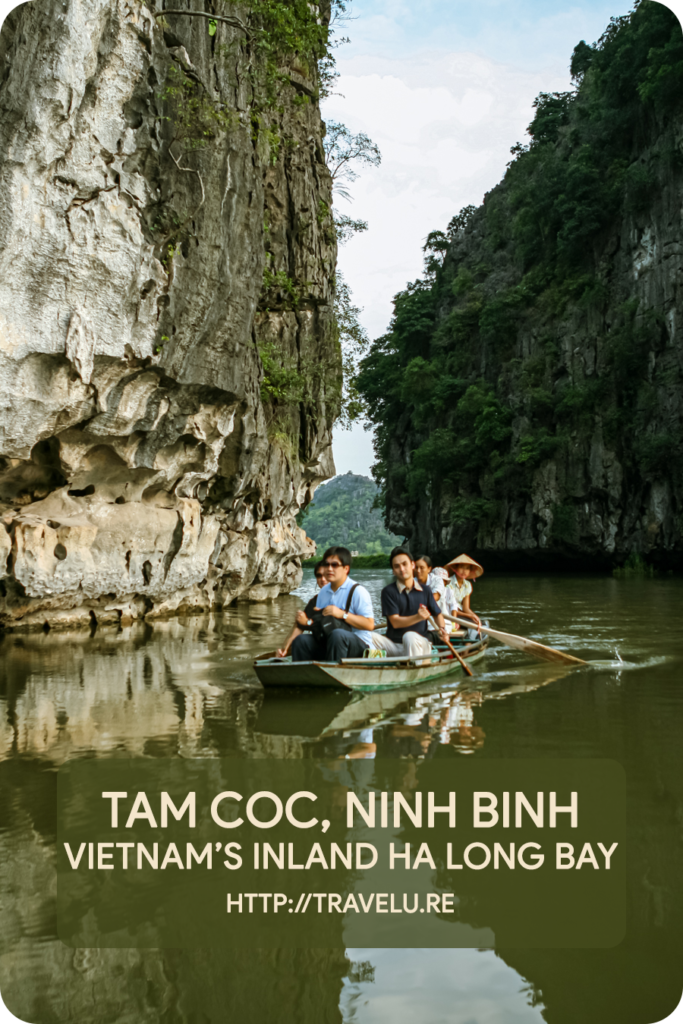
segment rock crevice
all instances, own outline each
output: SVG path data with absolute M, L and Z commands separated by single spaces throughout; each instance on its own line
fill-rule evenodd
M 303 103 L 297 83 L 279 86 L 278 104 L 264 104 L 255 58 L 240 26 L 220 22 L 213 38 L 204 19 L 170 15 L 160 20 L 147 4 L 115 0 L 38 0 L 9 14 L 0 37 L 0 510 L 0 623 L 8 628 L 35 628 L 120 620 L 224 605 L 238 598 L 264 599 L 292 589 L 300 578 L 300 559 L 313 549 L 294 519 L 320 482 L 332 475 L 331 430 L 339 404 L 340 354 L 332 316 L 336 245 L 329 215 L 331 182 L 322 154 L 322 132 L 314 71 Z M 277 391 L 268 380 L 277 371 L 297 384 Z

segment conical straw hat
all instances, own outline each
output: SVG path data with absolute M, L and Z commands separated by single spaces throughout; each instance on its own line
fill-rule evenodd
M 465 564 L 470 568 L 475 578 L 477 578 L 484 573 L 483 567 L 478 563 L 465 554 L 461 554 L 446 564 L 445 568 L 449 570 L 451 574 L 454 572 L 454 566 L 457 564 Z

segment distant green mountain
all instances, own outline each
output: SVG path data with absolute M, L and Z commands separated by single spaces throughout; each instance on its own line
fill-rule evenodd
M 342 545 L 362 555 L 388 553 L 392 547 L 400 543 L 402 539 L 388 532 L 384 524 L 381 511 L 372 506 L 378 492 L 378 487 L 370 478 L 349 473 L 335 478 L 317 489 L 313 502 L 298 517 L 298 523 L 316 543 L 319 556 L 330 545 Z

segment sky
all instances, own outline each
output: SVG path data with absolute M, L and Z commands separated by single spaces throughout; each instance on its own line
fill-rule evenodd
M 339 266 L 362 313 L 361 320 L 372 339 L 381 336 L 389 326 L 393 295 L 422 274 L 423 244 L 430 230 L 445 229 L 450 218 L 466 205 L 480 205 L 486 192 L 502 178 L 514 143 L 528 141 L 524 133 L 533 116 L 532 102 L 539 92 L 570 90 L 569 61 L 578 41 L 596 42 L 613 16 L 625 15 L 632 5 L 626 0 L 568 2 L 564 0 L 412 0 L 354 0 L 347 5 L 351 19 L 339 28 L 352 41 L 336 50 L 339 80 L 334 94 L 323 103 L 323 118 L 344 123 L 353 133 L 364 132 L 381 148 L 382 166 L 367 169 L 351 187 L 352 203 L 337 197 L 336 210 L 367 221 L 370 228 L 340 248 Z M 338 473 L 353 472 L 369 475 L 373 461 L 372 434 L 359 425 L 350 431 L 335 429 L 333 450 Z M 683 8 L 683 0 L 671 0 L 672 9 Z

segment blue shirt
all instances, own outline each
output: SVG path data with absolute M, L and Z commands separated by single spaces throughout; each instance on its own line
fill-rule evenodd
M 326 584 L 320 591 L 317 597 L 316 608 L 323 609 L 330 604 L 345 610 L 349 592 L 355 581 L 349 576 L 346 581 L 334 593 L 330 583 Z M 374 613 L 371 599 L 369 593 L 363 586 L 359 585 L 353 593 L 348 613 L 374 619 Z M 353 626 L 353 631 L 361 640 L 370 646 L 372 635 L 371 631 L 358 629 Z

